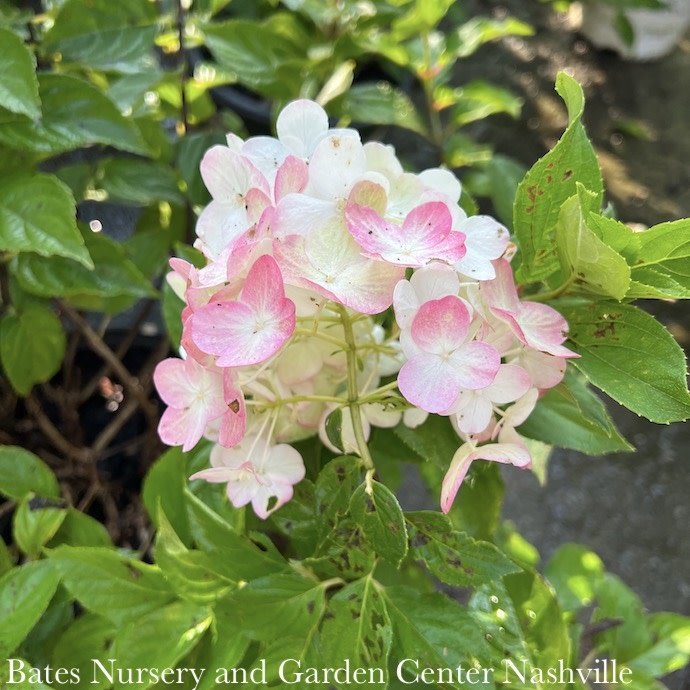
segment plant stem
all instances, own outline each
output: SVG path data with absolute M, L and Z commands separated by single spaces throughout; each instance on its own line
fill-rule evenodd
M 340 314 L 347 347 L 346 353 L 347 361 L 347 382 L 348 404 L 350 409 L 353 431 L 361 459 L 367 471 L 367 486 L 371 485 L 370 480 L 374 470 L 374 464 L 365 437 L 361 414 L 361 408 L 357 383 L 357 347 L 351 320 L 346 307 L 339 305 Z

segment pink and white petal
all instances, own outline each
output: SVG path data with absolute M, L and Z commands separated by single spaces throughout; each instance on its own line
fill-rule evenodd
M 394 179 L 403 174 L 404 170 L 396 156 L 394 148 L 390 145 L 386 145 L 379 142 L 366 142 L 363 147 L 366 156 L 367 168 L 380 173 L 390 180 Z
M 443 480 L 441 490 L 441 510 L 445 513 L 449 512 L 459 489 L 468 471 L 473 460 L 472 455 L 474 448 L 471 444 L 465 443 L 459 447 L 455 453 Z
M 300 158 L 293 155 L 289 155 L 285 159 L 277 171 L 275 179 L 274 196 L 276 203 L 289 194 L 297 194 L 302 192 L 305 188 L 309 180 L 309 171 L 305 162 Z
M 568 323 L 561 314 L 548 305 L 535 302 L 522 302 L 517 316 L 517 320 L 529 346 L 535 349 L 560 357 L 567 358 L 580 356 L 562 345 L 567 336 L 568 330 Z
M 487 280 L 481 284 L 481 293 L 483 298 L 492 311 L 508 312 L 517 316 L 520 308 L 520 304 L 511 266 L 506 260 L 500 259 L 493 262 L 493 266 L 497 276 L 491 280 Z
M 202 244 L 202 249 L 209 258 L 215 260 L 219 258 L 227 247 L 232 245 L 251 225 L 243 199 L 240 203 L 233 201 L 217 201 L 213 200 L 204 208 L 197 221 L 196 232 Z
M 487 428 L 491 421 L 493 413 L 493 407 L 490 400 L 480 392 L 466 390 L 460 392 L 460 408 L 455 413 L 455 419 L 458 429 L 467 434 L 479 434 Z M 456 409 L 459 401 L 457 399 L 453 409 Z
M 460 199 L 462 188 L 461 184 L 457 177 L 450 171 L 446 169 L 436 168 L 432 168 L 423 171 L 417 176 L 425 186 L 439 192 L 448 198 L 450 202 L 455 203 Z
M 417 238 L 425 246 L 432 246 L 437 244 L 441 241 L 450 233 L 452 226 L 452 217 L 445 203 L 436 201 L 422 204 L 412 209 L 405 219 L 402 226 L 405 236 Z
M 450 295 L 457 296 L 460 284 L 457 272 L 450 267 L 443 264 L 432 264 L 415 271 L 410 280 L 410 282 L 416 293 L 420 303 L 426 302 L 430 300 L 439 299 Z
M 466 236 L 465 242 L 468 253 L 455 265 L 459 272 L 477 280 L 490 280 L 496 277 L 495 266 L 491 263 L 503 255 L 509 243 L 509 233 L 507 229 L 490 216 L 470 216 L 458 227 Z
M 161 417 L 158 427 L 158 433 L 161 439 L 166 445 L 175 446 L 181 445 L 184 452 L 191 450 L 199 441 L 203 435 L 208 419 L 202 406 L 198 405 L 192 405 L 185 408 L 178 408 L 168 407 Z
M 519 365 L 526 369 L 530 377 L 532 385 L 541 390 L 545 390 L 554 387 L 560 383 L 564 377 L 567 366 L 567 360 L 563 358 L 555 356 L 526 347 L 521 349 L 515 361 Z
M 304 236 L 309 235 L 321 228 L 325 222 L 335 223 L 337 227 L 344 226 L 344 221 L 331 200 L 318 199 L 302 194 L 294 194 L 283 196 L 276 206 L 274 215 L 271 222 L 272 235 L 279 240 L 294 235 Z
M 356 206 L 368 207 L 373 210 L 381 216 L 385 215 L 388 196 L 387 195 L 388 184 L 384 177 L 386 184 L 368 179 L 365 179 L 357 181 L 350 192 L 347 201 L 346 208 Z
M 459 297 L 448 296 L 437 300 L 431 300 L 422 304 L 414 317 L 411 328 L 412 337 L 415 343 L 426 352 L 446 356 L 463 344 L 467 334 L 470 318 L 468 310 L 464 303 Z
M 285 307 L 280 303 L 285 301 L 283 278 L 277 263 L 272 256 L 265 254 L 256 259 L 247 274 L 240 298 L 242 302 L 250 307 L 258 316 L 268 318 L 279 315 Z
M 242 155 L 250 159 L 253 164 L 263 175 L 268 182 L 275 179 L 276 173 L 288 154 L 287 150 L 283 144 L 275 138 L 267 136 L 255 136 L 247 140 L 242 147 Z
M 309 158 L 317 144 L 327 132 L 329 126 L 328 117 L 324 109 L 313 101 L 305 99 L 301 99 L 289 103 L 279 114 L 276 124 L 276 129 L 279 140 L 291 153 L 302 158 Z
M 211 147 L 205 154 L 200 164 L 200 170 L 202 178 L 213 199 L 237 202 L 238 197 L 244 195 L 251 187 L 258 187 L 268 194 L 270 190 L 267 181 L 263 175 L 247 158 L 232 151 L 227 146 L 217 145 Z
M 494 380 L 500 366 L 500 355 L 495 348 L 483 342 L 473 341 L 462 345 L 450 355 L 448 362 L 456 372 L 456 377 L 461 387 L 476 390 L 489 386 Z
M 457 396 L 460 386 L 457 370 L 447 362 L 437 355 L 423 353 L 405 362 L 398 375 L 398 387 L 403 396 L 411 403 L 430 413 L 440 413 L 450 408 Z
M 510 464 L 522 468 L 528 468 L 532 461 L 530 453 L 524 445 L 520 443 L 491 443 L 479 447 L 472 455 L 473 459 L 482 459 L 503 464 Z
M 366 172 L 366 158 L 359 137 L 349 134 L 338 135 L 330 134 L 317 144 L 309 164 L 310 181 L 307 190 L 315 197 L 334 201 L 339 200 L 346 200 L 353 186 L 360 176 Z
M 300 453 L 292 446 L 288 444 L 277 444 L 271 448 L 263 463 L 255 465 L 258 473 L 263 473 L 270 481 L 274 487 L 282 486 L 291 486 L 301 481 L 304 477 L 306 472 L 304 462 Z
M 502 404 L 515 401 L 527 392 L 532 384 L 529 374 L 524 368 L 514 364 L 502 364 L 495 378 L 490 387 L 489 395 L 491 400 L 495 403 Z
M 193 480 L 202 479 L 210 483 L 225 483 L 235 481 L 239 470 L 224 466 L 220 466 L 218 467 L 210 467 L 195 473 L 189 477 L 190 481 Z
M 535 388 L 531 388 L 512 405 L 506 409 L 502 422 L 502 427 L 516 427 L 520 425 L 526 420 L 533 410 L 536 405 L 539 395 L 539 391 Z
M 188 365 L 185 360 L 178 358 L 167 358 L 157 364 L 153 376 L 154 384 L 161 398 L 166 405 L 181 408 L 188 406 L 194 395 L 194 387 L 188 376 Z

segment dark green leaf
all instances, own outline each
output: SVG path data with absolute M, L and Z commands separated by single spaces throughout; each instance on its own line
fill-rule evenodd
M 295 485 L 293 498 L 270 517 L 276 527 L 289 541 L 291 548 L 295 550 L 298 556 L 303 558 L 312 555 L 316 547 L 317 535 L 317 517 L 315 513 L 315 488 L 312 482 L 306 479 Z
M 124 28 L 113 28 L 103 24 L 98 30 L 67 36 L 56 41 L 48 41 L 43 45 L 50 51 L 61 54 L 61 62 L 66 65 L 73 63 L 88 69 L 115 71 L 123 73 L 135 73 L 155 68 L 154 41 L 157 31 L 156 25 L 129 26 Z
M 0 27 L 0 42 L 2 49 L 0 56 L 0 102 L 7 110 L 25 115 L 31 118 L 39 118 L 41 114 L 40 100 L 38 92 L 38 84 L 35 73 L 35 58 L 17 34 L 4 28 Z
M 349 661 L 351 668 L 365 668 L 380 675 L 387 683 L 388 673 L 388 659 L 392 642 L 392 633 L 391 624 L 381 586 L 369 576 L 348 584 L 330 600 L 327 613 L 320 631 L 320 650 L 323 667 L 338 667 Z M 345 682 L 336 682 L 337 688 L 349 688 L 357 685 Z
M 592 455 L 599 455 L 610 452 L 628 451 L 634 449 L 619 433 L 604 404 L 573 369 L 568 369 L 565 380 L 562 384 L 548 391 L 538 402 L 536 407 L 524 424 L 520 426 L 520 433 L 530 438 L 561 447 L 571 448 Z
M 461 443 L 448 418 L 435 415 L 430 415 L 425 423 L 413 429 L 401 424 L 394 428 L 395 433 L 403 442 L 414 456 L 409 458 L 401 455 L 400 460 L 417 459 L 432 463 L 440 467 L 446 468 L 450 462 Z
M 268 23 L 259 23 L 247 20 L 235 19 L 219 24 L 209 24 L 203 28 L 206 44 L 213 56 L 222 67 L 237 75 L 238 80 L 245 85 L 262 93 L 269 92 L 277 98 L 291 98 L 298 91 L 300 78 L 298 70 L 294 71 L 292 76 L 286 75 L 286 67 L 301 60 L 303 49 Z
M 176 144 L 176 166 L 182 178 L 187 185 L 186 194 L 193 204 L 206 205 L 210 200 L 210 195 L 204 184 L 199 172 L 199 165 L 204 154 L 213 145 L 226 143 L 224 139 L 219 133 L 205 132 L 195 132 L 184 137 Z
M 421 593 L 416 589 L 404 587 L 387 587 L 384 593 L 387 609 L 392 623 L 395 643 L 393 652 L 396 656 L 396 675 L 409 681 L 415 681 L 424 669 L 450 669 L 454 672 L 460 665 L 465 669 L 458 683 L 443 683 L 443 687 L 464 687 L 465 683 L 474 686 L 492 688 L 492 650 L 481 629 L 469 612 L 455 601 L 440 593 Z M 462 644 L 453 644 L 449 637 L 453 640 L 462 640 Z
M 98 143 L 112 146 L 118 149 L 144 155 L 148 155 L 148 149 L 135 125 L 121 114 L 110 100 L 96 87 L 80 79 L 64 74 L 39 74 L 39 91 L 43 107 L 43 117 L 38 121 L 0 109 L 0 141 L 13 149 L 27 150 L 47 157 L 89 145 Z
M 325 431 L 328 439 L 335 449 L 341 452 L 345 451 L 342 437 L 343 429 L 343 413 L 342 408 L 338 407 L 329 414 L 325 423 Z
M 408 545 L 407 533 L 403 514 L 395 495 L 384 485 L 372 479 L 370 486 L 364 483 L 359 486 L 351 497 L 350 509 L 353 520 L 359 525 L 363 535 L 375 552 L 392 563 L 393 565 L 398 566 L 407 553 Z
M 30 293 L 43 297 L 61 296 L 67 297 L 78 307 L 100 308 L 110 311 L 118 311 L 118 306 L 111 309 L 108 300 L 112 298 L 137 298 L 154 296 L 156 293 L 151 284 L 127 257 L 126 252 L 120 243 L 100 233 L 93 233 L 87 230 L 85 234 L 86 245 L 93 259 L 95 268 L 90 270 L 70 260 L 59 257 L 48 259 L 30 254 L 21 254 L 13 267 L 21 286 Z
M 0 321 L 0 358 L 5 372 L 14 389 L 22 395 L 27 395 L 35 384 L 48 381 L 60 369 L 66 346 L 66 337 L 60 320 L 47 306 L 29 301 L 18 314 L 7 314 Z
M 526 169 L 517 161 L 497 153 L 491 159 L 488 165 L 489 196 L 499 219 L 508 226 L 512 225 L 513 219 L 513 206 L 518 185 L 526 173 Z
M 410 549 L 412 557 L 423 561 L 435 577 L 448 584 L 458 586 L 477 586 L 501 578 L 510 573 L 520 572 L 520 568 L 506 557 L 492 543 L 475 540 L 453 529 L 447 517 L 439 513 L 431 512 L 415 512 L 406 514 L 410 539 Z
M 175 292 L 166 281 L 163 285 L 161 291 L 162 296 L 161 301 L 162 314 L 167 334 L 174 348 L 178 348 L 181 340 L 183 327 L 181 315 L 186 303 Z
M 634 306 L 610 302 L 601 302 L 596 304 L 573 307 L 564 306 L 560 308 L 570 327 L 569 338 L 574 350 L 582 357 L 571 361 L 590 381 L 620 403 L 640 415 L 659 423 L 684 420 L 690 417 L 690 396 L 686 382 L 686 362 L 683 352 L 671 335 L 656 319 Z
M 63 584 L 84 607 L 93 612 L 104 616 L 119 626 L 140 618 L 143 614 L 158 609 L 173 599 L 174 595 L 158 568 L 121 555 L 110 549 L 95 547 L 75 547 L 63 545 L 49 552 L 50 561 L 61 575 Z
M 39 558 L 42 547 L 56 534 L 66 516 L 66 503 L 61 500 L 38 497 L 32 494 L 27 494 L 21 501 L 13 516 L 13 535 L 16 543 L 23 553 L 33 559 Z
M 300 638 L 306 644 L 311 638 L 323 615 L 326 605 L 324 584 L 294 573 L 272 575 L 254 580 L 238 591 L 232 597 L 233 607 L 237 621 L 244 633 L 255 640 L 270 641 L 283 636 Z
M 60 498 L 60 490 L 56 477 L 50 468 L 36 455 L 23 448 L 15 446 L 0 446 L 0 494 L 15 499 L 21 499 L 30 492 L 46 498 Z
M 163 201 L 180 204 L 184 203 L 184 197 L 179 189 L 177 177 L 171 167 L 158 162 L 138 159 L 111 158 L 102 162 L 98 174 L 98 183 L 110 200 L 142 205 Z
M 33 252 L 45 257 L 58 256 L 70 258 L 82 263 L 87 268 L 93 265 L 77 227 L 75 220 L 76 213 L 74 200 L 69 189 L 54 176 L 45 174 L 37 174 L 30 176 L 22 175 L 0 180 L 0 249 L 13 252 Z
M 4 623 L 0 627 L 0 657 L 8 658 L 25 638 L 46 609 L 56 590 L 59 582 L 59 575 L 49 561 L 33 561 L 11 570 L 0 579 L 0 619 Z
M 350 456 L 343 456 L 331 460 L 321 471 L 316 482 L 315 492 L 318 521 L 319 543 L 337 525 L 339 517 L 348 513 L 350 500 L 355 490 L 361 481 L 361 461 L 357 458 Z
M 533 166 L 519 185 L 515 202 L 513 227 L 518 245 L 521 251 L 521 263 L 517 276 L 520 282 L 527 283 L 544 279 L 559 269 L 559 264 L 554 234 L 562 204 L 577 193 L 577 182 L 595 196 L 596 205 L 601 206 L 603 186 L 597 157 L 581 123 L 584 106 L 584 97 L 579 83 L 561 72 L 557 77 L 556 88 L 568 107 L 569 124 L 557 145 Z

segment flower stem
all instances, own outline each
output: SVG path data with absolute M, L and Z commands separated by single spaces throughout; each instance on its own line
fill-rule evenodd
M 351 320 L 346 308 L 340 304 L 339 308 L 345 339 L 347 346 L 346 352 L 347 364 L 347 383 L 348 405 L 350 409 L 353 431 L 361 459 L 367 471 L 368 486 L 370 482 L 370 475 L 373 474 L 374 464 L 365 437 L 361 414 L 361 407 L 357 382 L 357 346 Z

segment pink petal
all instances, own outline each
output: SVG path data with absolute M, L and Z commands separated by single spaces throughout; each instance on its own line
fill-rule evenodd
M 473 448 L 471 444 L 466 443 L 458 448 L 454 455 L 448 470 L 445 475 L 442 483 L 441 494 L 441 508 L 444 513 L 449 513 L 456 495 L 468 471 L 473 460 L 472 455 Z
M 485 388 L 493 382 L 500 366 L 501 356 L 494 347 L 483 342 L 473 341 L 462 345 L 452 353 L 448 359 L 449 364 L 455 369 L 457 378 L 461 387 L 473 390 Z
M 289 193 L 301 193 L 307 185 L 309 178 L 309 173 L 308 168 L 304 161 L 291 154 L 283 162 L 276 174 L 275 183 L 274 196 L 277 203 Z
M 166 445 L 175 446 L 181 445 L 184 452 L 191 450 L 200 440 L 209 421 L 203 409 L 200 405 L 184 408 L 178 408 L 168 407 L 161 417 L 158 427 L 158 433 L 161 439 Z
M 215 145 L 208 150 L 201 161 L 200 170 L 204 183 L 214 199 L 236 202 L 239 195 L 243 196 L 251 187 L 258 187 L 267 194 L 271 193 L 268 184 L 263 175 L 247 158 L 232 151 L 227 146 Z
M 412 323 L 411 332 L 413 340 L 419 347 L 428 352 L 440 355 L 447 355 L 463 343 L 467 334 L 470 318 L 469 312 L 463 301 L 458 297 L 450 295 L 437 300 L 431 300 L 421 305 Z
M 457 396 L 460 388 L 460 383 L 457 370 L 449 363 L 437 355 L 423 353 L 405 362 L 398 375 L 398 387 L 403 396 L 411 403 L 430 413 L 441 413 L 450 408 Z
M 560 357 L 566 358 L 580 356 L 561 345 L 567 337 L 568 329 L 568 324 L 561 314 L 548 305 L 534 302 L 522 302 L 517 318 L 518 323 L 525 337 L 527 344 L 533 348 Z

